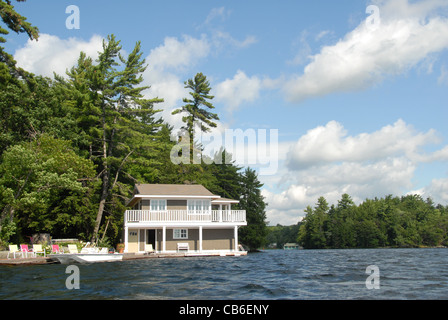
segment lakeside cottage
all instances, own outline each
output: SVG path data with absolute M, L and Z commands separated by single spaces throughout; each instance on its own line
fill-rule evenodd
M 125 247 L 124 252 L 143 253 L 147 252 L 168 253 L 184 252 L 188 254 L 238 254 L 239 250 L 238 241 L 238 228 L 247 225 L 245 210 L 232 210 L 232 204 L 238 204 L 238 200 L 223 198 L 212 193 L 202 185 L 154 184 L 140 184 L 135 186 L 133 196 L 127 205 L 133 209 L 126 210 L 124 217 L 124 239 Z

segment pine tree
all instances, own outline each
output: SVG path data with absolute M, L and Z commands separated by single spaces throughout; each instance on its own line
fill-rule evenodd
M 189 93 L 193 99 L 184 98 L 182 102 L 187 103 L 180 108 L 173 111 L 173 115 L 180 113 L 186 113 L 182 120 L 185 124 L 182 128 L 187 131 L 190 142 L 190 158 L 193 159 L 194 147 L 194 135 L 195 125 L 198 123 L 202 132 L 209 132 L 210 128 L 214 128 L 218 125 L 212 120 L 219 120 L 218 115 L 207 110 L 208 109 L 214 109 L 214 107 L 210 101 L 215 97 L 210 94 L 211 89 L 210 84 L 205 75 L 201 73 L 197 73 L 193 79 L 190 79 L 185 82 L 185 87 L 191 90 Z
M 241 227 L 239 236 L 242 243 L 248 246 L 250 251 L 255 251 L 263 245 L 265 244 L 266 238 L 268 231 L 267 226 L 265 209 L 267 204 L 264 202 L 264 198 L 261 194 L 261 188 L 263 184 L 259 182 L 256 172 L 253 169 L 247 168 L 242 175 L 241 182 L 241 189 L 240 208 L 246 211 L 247 226 Z
M 95 65 L 92 59 L 81 53 L 77 66 L 73 67 L 67 74 L 70 78 L 66 83 L 62 78 L 57 79 L 66 86 L 66 94 L 71 97 L 67 103 L 71 106 L 85 137 L 84 144 L 80 146 L 98 165 L 99 176 L 102 181 L 98 211 L 92 238 L 92 242 L 96 242 L 108 198 L 113 195 L 125 198 L 130 189 L 129 185 L 119 183 L 126 165 L 140 157 L 150 149 L 153 141 L 152 136 L 158 123 L 154 123 L 153 115 L 160 111 L 153 108 L 154 104 L 162 102 L 162 99 L 145 99 L 142 92 L 149 87 L 139 86 L 143 80 L 142 75 L 147 66 L 140 50 L 140 42 L 137 42 L 133 50 L 126 59 L 121 54 L 121 46 L 113 34 L 103 41 L 103 48 Z M 108 202 L 118 211 L 123 209 L 118 207 L 115 197 Z
M 10 0 L 0 0 L 0 16 L 2 20 L 6 25 L 9 29 L 17 33 L 26 33 L 31 40 L 37 40 L 39 36 L 39 32 L 38 28 L 29 23 L 25 17 L 16 12 Z M 8 67 L 11 73 L 16 77 L 21 76 L 25 78 L 30 74 L 20 68 L 16 67 L 16 62 L 13 58 L 13 56 L 5 51 L 3 47 L 0 46 L 0 63 L 5 63 Z M 5 35 L 9 34 L 8 30 L 0 26 L 0 39 L 0 43 L 5 43 L 6 39 L 1 35 Z M 27 0 L 17 0 L 19 2 L 23 2 Z

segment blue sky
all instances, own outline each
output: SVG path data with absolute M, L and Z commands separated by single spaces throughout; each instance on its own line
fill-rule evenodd
M 278 171 L 273 175 L 259 175 L 268 206 L 267 215 L 271 224 L 294 224 L 304 215 L 303 209 L 308 205 L 314 206 L 319 196 L 325 196 L 330 203 L 335 203 L 346 191 L 358 202 L 368 198 L 416 193 L 433 198 L 437 203 L 448 204 L 448 58 L 448 2 L 440 0 L 412 1 L 401 0 L 291 1 L 111 1 L 99 0 L 93 1 L 30 0 L 15 5 L 16 9 L 41 30 L 39 42 L 29 42 L 25 35 L 9 34 L 6 47 L 23 67 L 38 74 L 51 76 L 53 71 L 61 73 L 75 62 L 81 49 L 94 57 L 100 48 L 101 39 L 113 33 L 122 41 L 123 49 L 130 51 L 139 39 L 150 68 L 145 73 L 145 83 L 152 86 L 147 95 L 165 98 L 163 117 L 172 124 L 179 125 L 180 119 L 169 114 L 180 106 L 186 93 L 182 82 L 202 71 L 211 82 L 216 110 L 220 117 L 219 129 L 278 129 Z M 80 9 L 80 29 L 67 29 L 65 9 L 73 3 Z M 365 9 L 375 4 L 380 16 L 375 29 L 368 28 L 366 21 L 372 14 Z

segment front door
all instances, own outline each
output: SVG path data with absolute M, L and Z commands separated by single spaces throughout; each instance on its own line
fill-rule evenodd
M 146 244 L 151 244 L 153 249 L 155 250 L 156 248 L 155 246 L 156 242 L 156 238 L 155 234 L 156 234 L 154 229 L 149 229 L 147 230 L 146 231 Z

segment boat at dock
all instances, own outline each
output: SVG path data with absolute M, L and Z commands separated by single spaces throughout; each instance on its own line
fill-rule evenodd
M 50 258 L 57 261 L 62 264 L 83 263 L 107 262 L 117 261 L 121 261 L 123 258 L 123 254 L 115 253 L 111 254 L 107 253 L 104 254 L 100 253 L 88 253 L 86 254 L 80 253 L 78 254 L 53 254 L 49 255 Z
M 123 253 L 109 253 L 107 248 L 100 249 L 95 247 L 93 248 L 88 248 L 84 247 L 80 253 L 64 253 L 50 254 L 48 258 L 55 260 L 61 264 L 82 263 L 108 262 L 119 261 L 123 260 Z

